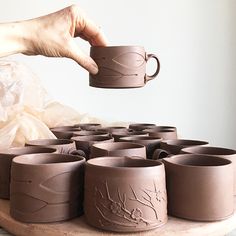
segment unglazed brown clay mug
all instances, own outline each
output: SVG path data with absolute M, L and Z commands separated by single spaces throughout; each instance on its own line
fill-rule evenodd
M 114 139 L 115 142 L 121 141 L 120 140 L 121 137 L 134 136 L 148 136 L 148 133 L 143 131 L 136 131 L 130 130 L 132 131 L 127 130 L 126 131 L 116 132 L 112 132 L 112 134 L 111 134 Z
M 85 154 L 81 151 L 77 151 L 76 148 L 75 143 L 73 140 L 65 139 L 39 139 L 35 140 L 31 140 L 29 141 L 24 145 L 29 146 L 42 146 L 51 147 L 57 149 L 58 154 L 59 153 L 66 154 L 80 155 L 85 156 Z
M 109 133 L 104 131 L 88 130 L 80 130 L 82 131 L 77 131 L 73 133 L 74 138 L 76 136 L 102 136 L 109 137 L 110 135 Z
M 146 159 L 146 151 L 145 146 L 140 144 L 127 142 L 111 142 L 109 143 L 97 143 L 92 145 L 91 149 L 90 158 L 94 158 L 104 156 L 125 156 L 130 157 L 134 156 Z
M 4 150 L 0 150 L 0 198 L 7 199 L 11 198 L 10 197 L 10 185 L 11 175 L 10 177 L 11 170 L 11 166 L 13 158 L 20 155 L 38 153 L 52 153 L 56 152 L 56 149 L 44 147 L 15 147 L 13 148 L 6 149 Z
M 36 223 L 47 222 L 53 222 L 65 220 L 81 215 L 83 213 L 83 209 L 82 205 L 83 201 L 84 166 L 85 162 L 85 158 L 77 156 L 60 154 L 30 154 L 19 156 L 13 159 L 11 174 L 12 178 L 10 190 L 10 214 L 15 219 L 24 222 L 32 222 Z
M 234 171 L 234 195 L 236 195 L 236 150 L 224 148 L 219 147 L 205 146 L 197 146 L 195 147 L 191 147 L 185 148 L 181 150 L 181 153 L 187 153 L 200 154 L 212 156 L 215 156 L 227 159 L 231 161 L 233 165 Z
M 89 130 L 87 131 L 92 130 L 90 131 L 94 130 L 98 130 L 96 129 L 101 128 L 101 124 L 95 123 L 78 123 L 80 124 L 76 124 L 75 127 L 78 127 L 82 129 L 83 130 Z
M 158 126 L 151 128 L 142 130 L 145 132 L 148 132 L 149 134 L 149 136 L 154 136 L 164 139 L 164 140 L 169 139 L 177 139 L 177 129 L 176 127 L 168 126 Z
M 183 148 L 195 146 L 201 146 L 209 144 L 207 143 L 209 142 L 198 140 L 179 139 L 175 139 L 171 140 L 162 140 L 160 145 L 161 147 L 161 149 L 155 151 L 153 155 L 153 159 L 161 159 L 168 156 L 180 154 L 180 153 Z
M 133 123 L 135 124 L 130 124 L 129 127 L 129 129 L 137 131 L 143 131 L 143 130 L 156 127 L 156 126 L 155 124 L 145 123 Z
M 181 155 L 177 155 L 170 158 L 164 158 L 163 162 L 165 166 L 166 174 L 167 191 L 168 201 L 168 214 L 186 219 L 200 221 L 215 221 L 224 219 L 230 217 L 234 211 L 234 205 L 233 188 L 234 180 L 233 165 L 231 161 L 222 158 L 205 155 L 189 154 L 183 154 Z
M 101 157 L 87 161 L 85 168 L 85 177 L 84 210 L 86 219 L 89 224 L 100 229 L 119 232 L 134 232 L 147 230 L 164 225 L 167 221 L 167 201 L 165 179 L 165 172 L 163 164 L 157 161 L 149 160 L 120 157 Z
M 111 137 L 107 136 L 78 136 L 70 138 L 75 141 L 76 147 L 77 150 L 81 150 L 85 153 L 86 157 L 86 159 L 88 159 L 90 155 L 90 150 L 92 145 L 96 143 L 105 143 L 112 142 L 115 140 Z
M 146 147 L 146 151 L 147 157 L 148 159 L 152 159 L 153 154 L 155 150 L 160 148 L 160 144 L 162 139 L 161 139 L 157 137 L 151 136 L 133 136 L 129 137 L 121 137 L 120 140 L 122 142 L 129 142 L 141 144 L 145 146 Z
M 98 66 L 99 72 L 95 75 L 90 74 L 89 79 L 89 85 L 93 87 L 108 88 L 131 88 L 142 87 L 150 80 L 154 79 L 158 75 L 160 68 L 160 64 L 158 59 L 156 55 L 152 54 L 147 54 L 142 46 L 113 46 L 107 47 L 93 46 L 90 51 L 90 55 L 94 60 Z M 157 66 L 156 70 L 154 74 L 150 76 L 146 74 L 146 63 L 150 58 L 154 58 L 157 62 Z

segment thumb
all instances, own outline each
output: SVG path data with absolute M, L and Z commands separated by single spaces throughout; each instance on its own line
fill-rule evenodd
M 92 74 L 97 74 L 98 72 L 98 67 L 94 60 L 89 56 L 84 53 L 78 46 L 74 41 L 73 38 L 69 43 L 69 51 L 67 56 L 75 61 L 81 66 L 85 69 Z

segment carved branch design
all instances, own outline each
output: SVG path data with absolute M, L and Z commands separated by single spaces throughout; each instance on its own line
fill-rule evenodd
M 121 194 L 119 188 L 117 188 L 117 196 L 118 200 L 114 200 L 110 193 L 109 188 L 107 181 L 103 184 L 105 185 L 105 193 L 101 193 L 103 192 L 95 186 L 95 195 L 97 194 L 99 195 L 101 200 L 99 201 L 97 197 L 95 196 L 95 206 L 97 210 L 100 214 L 102 218 L 99 221 L 102 227 L 105 223 L 112 224 L 127 227 L 136 227 L 143 222 L 146 225 L 153 225 L 157 223 L 144 218 L 142 210 L 138 207 L 134 209 L 130 210 L 126 207 L 127 198 L 126 193 Z M 130 187 L 133 197 L 128 197 L 129 200 L 138 202 L 140 204 L 153 210 L 156 218 L 158 221 L 158 214 L 153 201 L 156 199 L 152 197 L 150 193 L 155 193 L 155 196 L 162 193 L 159 190 L 158 191 L 154 180 L 154 191 L 149 189 L 140 189 L 144 194 L 141 200 L 131 185 Z M 112 220 L 109 216 L 109 213 L 113 215 Z M 105 212 L 110 212 L 108 213 Z

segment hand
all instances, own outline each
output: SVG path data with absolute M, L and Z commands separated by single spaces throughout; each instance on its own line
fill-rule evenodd
M 57 12 L 34 19 L 8 24 L 8 31 L 10 31 L 11 36 L 17 31 L 17 36 L 15 42 L 14 37 L 9 37 L 7 43 L 11 52 L 6 52 L 5 56 L 13 53 L 20 52 L 27 55 L 42 55 L 50 57 L 66 57 L 74 60 L 91 73 L 96 74 L 98 71 L 98 67 L 91 57 L 88 56 L 83 53 L 74 40 L 75 37 L 79 37 L 87 41 L 94 46 L 106 46 L 107 42 L 103 34 L 98 26 L 85 16 L 85 15 L 76 5 L 72 5 Z M 10 43 L 10 39 L 15 43 L 14 46 Z M 0 47 L 0 56 L 1 56 L 1 45 Z M 4 55 L 3 51 L 2 55 Z

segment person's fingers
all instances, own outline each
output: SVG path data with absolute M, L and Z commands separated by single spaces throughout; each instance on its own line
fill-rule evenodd
M 104 34 L 101 30 L 94 22 L 89 19 L 83 14 L 81 14 L 79 18 L 80 23 L 77 23 L 75 31 L 75 37 L 78 36 L 88 41 L 89 41 L 92 46 L 107 46 L 108 42 Z
M 72 39 L 69 43 L 69 48 L 68 52 L 66 56 L 69 57 L 75 61 L 84 68 L 88 71 L 93 74 L 97 74 L 98 72 L 98 67 L 94 60 L 83 52 L 76 44 Z

